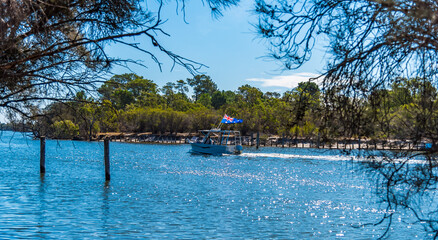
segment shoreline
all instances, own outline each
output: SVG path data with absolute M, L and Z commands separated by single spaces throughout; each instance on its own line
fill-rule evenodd
M 252 135 L 242 136 L 242 146 L 251 147 L 257 147 L 257 142 L 259 142 L 259 147 L 295 148 L 335 149 L 342 150 L 398 150 L 419 151 L 430 150 L 431 146 L 427 147 L 429 143 L 423 142 L 414 144 L 412 141 L 392 140 L 371 140 L 343 139 L 331 140 L 330 142 L 320 141 L 312 139 L 297 139 L 269 137 L 265 139 L 258 139 Z M 199 138 L 199 134 L 193 133 L 161 134 L 143 133 L 139 134 L 131 133 L 100 133 L 93 141 L 102 141 L 106 138 L 109 138 L 109 141 L 130 143 L 161 144 L 189 144 L 191 140 L 195 140 Z

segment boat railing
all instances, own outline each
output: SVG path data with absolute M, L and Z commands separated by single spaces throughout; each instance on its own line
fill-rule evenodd
M 223 130 L 215 128 L 214 129 L 206 130 L 199 130 L 199 132 L 203 134 L 202 141 L 199 142 L 206 144 L 219 145 L 241 145 L 242 143 L 241 136 L 239 131 L 231 130 Z

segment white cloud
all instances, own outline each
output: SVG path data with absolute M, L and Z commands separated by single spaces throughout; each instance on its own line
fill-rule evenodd
M 310 78 L 314 78 L 320 76 L 319 74 L 303 72 L 304 73 L 298 73 L 290 75 L 280 76 L 275 76 L 271 78 L 253 78 L 247 79 L 247 81 L 260 82 L 262 87 L 281 87 L 291 89 L 297 87 L 300 82 L 310 81 L 309 80 Z M 322 79 L 320 78 L 316 80 L 317 85 Z

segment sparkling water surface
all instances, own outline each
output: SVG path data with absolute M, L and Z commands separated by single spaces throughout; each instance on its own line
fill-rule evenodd
M 140 238 L 163 239 L 376 239 L 385 231 L 386 225 L 365 226 L 361 224 L 378 222 L 384 214 L 385 206 L 380 204 L 374 194 L 374 186 L 369 177 L 361 170 L 360 163 L 336 151 L 286 148 L 244 148 L 244 154 L 237 156 L 211 156 L 193 155 L 189 153 L 190 145 L 169 145 L 110 143 L 111 182 L 104 181 L 103 142 L 87 142 L 46 140 L 46 174 L 42 178 L 39 173 L 39 142 L 25 137 L 19 133 L 3 132 L 0 143 L 0 238 L 41 239 L 93 239 L 97 238 L 124 239 Z M 392 227 L 390 238 L 401 239 L 423 238 L 420 226 L 407 224 L 411 217 L 399 214 Z

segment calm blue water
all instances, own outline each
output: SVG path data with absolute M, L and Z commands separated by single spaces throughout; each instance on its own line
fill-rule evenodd
M 103 143 L 91 142 L 47 141 L 46 176 L 40 179 L 39 168 L 39 142 L 10 132 L 3 132 L 0 143 L 0 238 L 89 239 L 101 238 L 120 239 L 141 238 L 164 239 L 204 239 L 208 238 L 231 239 L 265 239 L 269 238 L 290 239 L 376 239 L 384 230 L 385 226 L 356 227 L 364 223 L 374 223 L 383 216 L 384 209 L 373 195 L 373 186 L 368 177 L 359 170 L 358 164 L 334 151 L 321 151 L 301 149 L 262 148 L 258 151 L 250 148 L 244 149 L 245 153 L 239 156 L 202 156 L 189 154 L 190 145 L 154 145 L 111 143 L 111 182 L 106 184 L 104 180 L 103 155 Z M 404 223 L 409 217 L 400 213 L 394 222 L 390 238 L 406 239 L 423 238 L 421 227 Z

